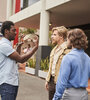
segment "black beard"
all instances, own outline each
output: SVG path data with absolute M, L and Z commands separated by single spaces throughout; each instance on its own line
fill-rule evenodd
M 15 38 L 9 38 L 10 42 L 11 41 L 15 40 Z

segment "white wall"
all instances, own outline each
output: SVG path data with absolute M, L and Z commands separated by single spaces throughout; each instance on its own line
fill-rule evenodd
M 6 20 L 6 10 L 7 0 L 0 0 L 0 22 L 2 22 Z
M 28 7 L 22 10 L 14 15 L 13 14 L 10 18 L 9 16 L 9 20 L 10 20 L 16 23 L 17 22 L 21 21 L 22 20 L 30 17 L 39 13 L 40 13 L 41 9 L 41 2 L 40 1 L 36 3 L 31 6 Z M 38 8 L 38 9 L 37 10 L 37 8 Z
M 28 6 L 29 6 L 41 0 L 28 0 Z
M 48 10 L 49 9 L 57 6 L 67 2 L 71 0 L 46 0 L 46 10 Z

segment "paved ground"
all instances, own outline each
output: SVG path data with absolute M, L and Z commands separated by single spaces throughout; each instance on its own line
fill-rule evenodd
M 48 100 L 48 94 L 44 87 L 45 81 L 46 80 L 30 75 L 31 74 L 26 74 L 22 72 L 20 72 L 20 85 L 19 92 L 17 98 L 17 100 Z M 90 100 L 90 96 L 89 94 L 89 99 L 87 100 Z
M 45 80 L 31 75 L 27 74 L 23 73 L 25 72 L 20 72 L 20 84 L 18 96 L 17 95 L 17 100 L 48 100 L 48 94 L 44 87 L 45 81 Z
M 23 73 L 25 72 L 20 72 L 20 83 L 19 81 L 20 85 L 18 95 L 16 100 L 48 100 L 48 94 L 44 87 L 45 81 L 45 80 L 31 75 L 27 74 Z M 90 100 L 90 96 L 89 94 L 89 99 L 87 100 Z

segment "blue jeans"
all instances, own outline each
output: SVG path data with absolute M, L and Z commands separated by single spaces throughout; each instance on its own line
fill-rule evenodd
M 14 86 L 6 83 L 2 83 L 4 84 L 0 85 L 0 90 L 1 100 L 16 100 L 16 98 L 18 90 L 18 86 Z

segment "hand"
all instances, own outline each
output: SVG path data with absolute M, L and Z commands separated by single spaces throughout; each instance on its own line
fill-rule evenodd
M 46 80 L 45 85 L 46 90 L 49 90 L 48 82 Z
M 22 44 L 23 46 L 23 42 L 22 42 L 18 44 L 16 48 L 16 50 L 20 55 L 21 49 Z

